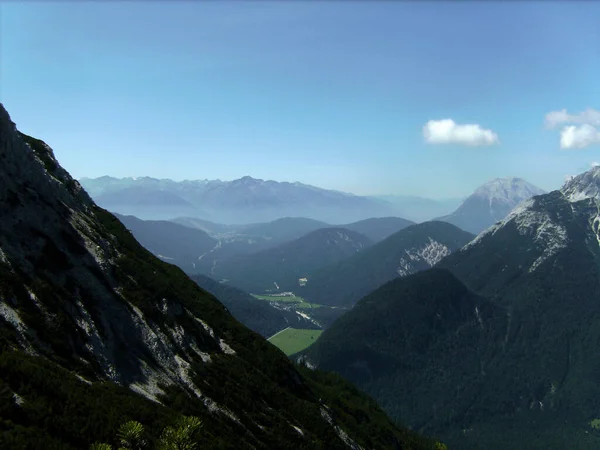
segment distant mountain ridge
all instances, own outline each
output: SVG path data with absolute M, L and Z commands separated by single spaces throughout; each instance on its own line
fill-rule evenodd
M 464 230 L 477 234 L 504 218 L 521 202 L 535 196 L 546 192 L 520 178 L 497 178 L 481 186 L 471 195 L 451 214 L 440 217 L 436 220 L 446 221 L 455 225 Z
M 157 179 L 149 177 L 133 178 L 114 178 L 105 176 L 98 178 L 81 178 L 80 183 L 100 205 L 112 211 L 125 215 L 132 215 L 144 219 L 170 219 L 180 216 L 197 217 L 214 222 L 229 224 L 245 224 L 255 222 L 266 222 L 285 217 L 303 217 L 335 224 L 352 222 L 373 217 L 396 216 L 396 208 L 391 204 L 379 199 L 364 197 L 332 190 L 323 189 L 297 182 L 292 183 L 257 179 L 247 176 L 231 181 L 209 180 L 188 180 L 179 182 L 168 179 Z

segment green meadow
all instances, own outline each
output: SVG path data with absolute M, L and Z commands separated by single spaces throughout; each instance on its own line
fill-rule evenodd
M 268 338 L 268 341 L 283 351 L 288 356 L 303 350 L 305 349 L 315 342 L 323 332 L 322 330 L 298 329 L 288 328 Z

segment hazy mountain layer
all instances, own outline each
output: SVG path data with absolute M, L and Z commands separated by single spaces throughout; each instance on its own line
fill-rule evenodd
M 175 217 L 196 217 L 214 222 L 230 224 L 245 224 L 255 222 L 266 222 L 285 217 L 304 217 L 336 224 L 347 223 L 374 217 L 396 216 L 396 209 L 389 203 L 379 199 L 358 196 L 336 191 L 322 189 L 296 182 L 292 183 L 255 179 L 249 176 L 234 181 L 200 180 L 178 182 L 167 179 L 155 179 L 150 177 L 117 179 L 105 176 L 96 179 L 82 178 L 81 183 L 100 206 L 124 215 L 133 215 L 142 219 L 171 219 Z

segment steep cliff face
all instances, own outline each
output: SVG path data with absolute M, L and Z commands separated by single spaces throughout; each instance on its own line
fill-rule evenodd
M 9 400 L 0 406 L 1 445 L 10 448 L 85 448 L 94 440 L 108 440 L 120 420 L 135 419 L 152 426 L 184 413 L 199 416 L 206 422 L 201 443 L 218 448 L 393 448 L 408 443 L 416 448 L 426 448 L 430 444 L 394 426 L 373 402 L 340 380 L 332 389 L 328 375 L 297 369 L 283 354 L 257 334 L 240 325 L 217 299 L 201 289 L 177 267 L 164 263 L 142 248 L 117 218 L 95 205 L 83 189 L 57 162 L 51 149 L 43 142 L 19 133 L 5 109 L 0 105 L 0 396 Z M 352 406 L 333 392 L 349 392 Z M 384 431 L 375 434 L 373 426 Z

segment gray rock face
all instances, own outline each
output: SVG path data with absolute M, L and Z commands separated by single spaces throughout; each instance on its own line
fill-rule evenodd
M 42 142 L 19 134 L 3 107 L 0 111 L 0 205 L 0 242 L 2 271 L 8 272 L 23 283 L 29 298 L 21 298 L 17 288 L 13 287 L 12 296 L 4 287 L 0 300 L 3 306 L 1 314 L 5 320 L 10 317 L 14 323 L 20 323 L 20 342 L 28 351 L 52 357 L 56 351 L 44 336 L 54 329 L 69 336 L 71 357 L 98 368 L 98 375 L 142 391 L 152 399 L 159 390 L 155 387 L 159 381 L 166 384 L 177 383 L 197 390 L 186 377 L 187 363 L 182 355 L 206 357 L 210 352 L 222 352 L 223 341 L 203 323 L 175 302 L 164 299 L 163 312 L 165 316 L 187 315 L 199 323 L 194 331 L 203 336 L 202 344 L 176 323 L 169 326 L 160 326 L 147 318 L 139 308 L 124 297 L 114 271 L 120 256 L 115 237 L 107 233 L 97 216 L 97 209 L 85 191 L 57 162 L 51 149 Z M 29 323 L 22 319 L 23 310 L 32 306 L 32 310 L 27 312 Z M 6 300 L 16 298 L 16 307 Z M 124 346 L 128 352 L 128 358 L 123 357 Z
M 519 178 L 505 178 L 503 179 L 495 179 L 481 186 L 458 207 L 453 213 L 438 219 L 452 224 L 466 231 L 477 234 L 503 219 L 520 203 L 536 195 L 544 194 L 544 191 Z

